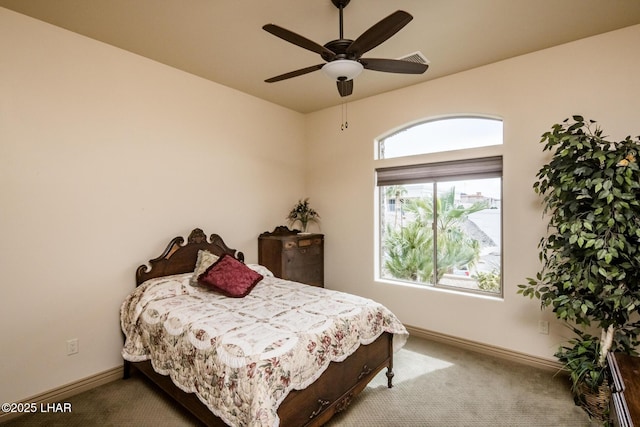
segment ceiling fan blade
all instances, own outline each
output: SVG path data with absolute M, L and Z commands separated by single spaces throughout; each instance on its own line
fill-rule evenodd
M 398 10 L 380 21 L 371 27 L 355 40 L 351 44 L 346 51 L 347 54 L 354 54 L 358 58 L 365 53 L 379 45 L 388 39 L 410 22 L 414 18 L 410 14 L 404 11 Z
M 352 79 L 350 80 L 338 80 L 336 81 L 338 90 L 340 94 L 341 97 L 345 97 L 351 95 L 353 91 L 353 81 Z
M 401 60 L 369 58 L 361 58 L 359 61 L 365 69 L 376 71 L 406 74 L 422 74 L 428 69 L 428 65 L 420 63 Z
M 324 55 L 333 59 L 336 55 L 334 52 L 323 46 L 293 32 L 273 24 L 265 24 L 262 28 L 266 31 L 284 40 L 303 48 L 319 54 Z
M 270 83 L 276 82 L 295 77 L 302 75 L 321 69 L 325 64 L 318 64 L 316 65 L 297 70 L 273 77 L 265 80 L 265 82 Z

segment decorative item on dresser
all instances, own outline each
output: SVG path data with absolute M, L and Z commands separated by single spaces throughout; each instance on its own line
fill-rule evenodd
M 299 234 L 297 230 L 291 230 L 284 226 L 278 226 L 271 232 L 264 232 L 259 236 L 258 245 L 259 264 L 264 266 L 271 270 L 276 277 L 320 287 L 324 287 L 324 235 L 312 233 L 308 234 Z
M 607 360 L 611 376 L 611 417 L 614 426 L 629 427 L 634 426 L 640 426 L 640 358 L 617 352 L 610 352 L 607 356 Z
M 296 223 L 300 222 L 302 234 L 307 234 L 309 223 L 318 223 L 320 218 L 318 212 L 310 206 L 308 197 L 303 200 L 299 200 L 297 204 L 292 208 L 287 217 L 290 226 L 294 227 Z

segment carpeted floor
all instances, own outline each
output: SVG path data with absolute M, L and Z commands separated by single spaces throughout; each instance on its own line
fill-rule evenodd
M 467 351 L 439 343 L 411 337 L 406 346 L 394 356 L 394 388 L 388 390 L 383 370 L 354 401 L 349 408 L 332 419 L 326 427 L 368 427 L 372 426 L 439 427 L 482 426 L 580 427 L 593 426 L 584 412 L 574 404 L 566 378 L 549 372 Z M 199 426 L 198 422 L 143 378 L 134 375 L 131 379 L 112 382 L 68 399 L 72 406 L 72 413 L 39 413 L 26 415 L 9 421 L 4 426 Z

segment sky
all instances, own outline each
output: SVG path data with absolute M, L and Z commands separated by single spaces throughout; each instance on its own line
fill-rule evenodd
M 384 155 L 379 158 L 392 158 L 420 154 L 424 154 L 454 150 L 480 147 L 494 145 L 499 145 L 503 143 L 503 124 L 501 120 L 485 118 L 461 117 L 442 119 L 420 123 L 383 139 L 384 143 Z

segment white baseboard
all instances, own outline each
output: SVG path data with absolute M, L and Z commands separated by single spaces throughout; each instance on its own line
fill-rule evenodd
M 46 392 L 27 398 L 20 400 L 24 403 L 34 403 L 38 405 L 49 403 L 57 403 L 83 392 L 119 379 L 123 378 L 123 367 L 120 366 L 85 378 L 62 386 Z M 0 423 L 4 422 L 22 415 L 21 413 L 10 413 L 0 412 Z
M 460 348 L 500 358 L 542 369 L 555 372 L 563 371 L 563 365 L 559 362 L 555 360 L 543 358 L 522 353 L 473 341 L 415 327 L 407 325 L 404 325 L 410 334 L 422 338 L 451 345 Z

